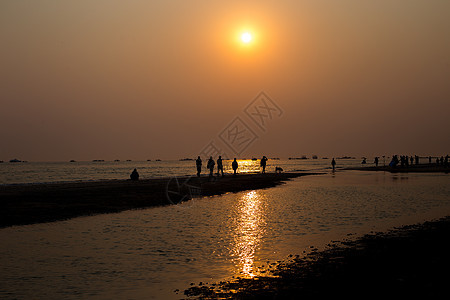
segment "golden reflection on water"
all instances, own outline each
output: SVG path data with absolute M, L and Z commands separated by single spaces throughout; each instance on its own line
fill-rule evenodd
M 249 173 L 260 172 L 260 159 L 256 160 L 246 159 L 239 159 L 237 160 L 238 164 L 238 168 L 237 172 L 240 173 Z M 232 160 L 230 160 L 226 163 L 224 163 L 224 170 L 228 172 L 232 173 L 233 171 L 231 167 Z
M 235 233 L 234 240 L 233 255 L 237 257 L 237 262 L 236 266 L 239 272 L 246 276 L 252 277 L 256 276 L 253 269 L 253 264 L 256 251 L 264 234 L 265 221 L 264 214 L 264 207 L 261 196 L 259 195 L 257 191 L 250 191 L 241 197 L 237 205 L 237 215 L 234 228 Z

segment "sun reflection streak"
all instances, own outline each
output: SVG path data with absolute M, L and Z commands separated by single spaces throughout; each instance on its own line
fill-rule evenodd
M 235 233 L 233 253 L 238 259 L 237 267 L 242 274 L 246 276 L 252 277 L 256 276 L 253 270 L 254 256 L 258 246 L 264 233 L 265 220 L 264 219 L 263 204 L 261 200 L 261 196 L 255 191 L 250 191 L 239 199 L 238 208 L 238 217 L 236 218 L 235 229 L 234 227 Z
M 247 173 L 253 173 L 260 172 L 260 160 L 242 159 L 238 159 L 237 161 L 239 166 L 238 171 L 238 173 L 242 174 Z M 229 173 L 233 173 L 233 171 L 231 167 L 231 163 L 232 161 L 230 159 L 229 163 L 224 164 L 224 170 Z

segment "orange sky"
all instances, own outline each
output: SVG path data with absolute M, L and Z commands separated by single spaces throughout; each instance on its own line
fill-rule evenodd
M 62 160 L 178 158 L 195 156 L 211 141 L 223 142 L 218 137 L 236 117 L 240 117 L 258 136 L 240 155 L 245 156 L 262 155 L 284 157 L 316 154 L 322 156 L 403 154 L 442 155 L 450 152 L 450 117 L 450 1 L 440 0 L 359 1 L 355 0 L 287 1 L 122 1 L 100 0 L 63 1 L 3 0 L 0 4 L 0 160 L 18 158 L 33 161 Z M 262 90 L 283 110 L 281 115 L 271 120 L 262 131 L 243 111 Z M 238 36 L 244 31 L 252 32 L 253 40 L 245 47 Z M 221 146 L 231 157 L 233 152 L 222 142 Z

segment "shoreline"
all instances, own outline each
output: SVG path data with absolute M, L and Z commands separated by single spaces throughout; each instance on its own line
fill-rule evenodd
M 194 177 L 187 176 L 181 177 L 173 177 L 146 179 L 137 181 L 123 180 L 93 181 L 53 183 L 42 184 L 8 185 L 0 186 L 0 228 L 18 225 L 24 225 L 65 220 L 76 217 L 108 213 L 116 213 L 127 210 L 140 209 L 177 204 L 198 197 L 220 195 L 225 193 L 273 187 L 281 184 L 293 178 L 309 175 L 315 175 L 321 173 L 283 173 L 279 174 L 271 173 L 262 174 L 257 173 L 208 178 L 210 176 Z
M 405 167 L 398 166 L 394 168 L 389 166 L 366 166 L 346 168 L 342 170 L 351 170 L 372 171 L 382 171 L 394 173 L 410 173 L 408 172 L 415 173 L 446 173 L 446 174 L 450 172 L 450 168 L 441 165 L 431 164 L 420 164 L 418 165 L 412 165 L 408 167 L 404 166 Z
M 386 231 L 367 234 L 354 240 L 332 241 L 325 250 L 318 251 L 314 247 L 306 256 L 290 255 L 288 260 L 277 263 L 269 264 L 263 275 L 252 278 L 242 278 L 205 285 L 193 286 L 183 292 L 190 299 L 298 299 L 304 297 L 336 297 L 365 298 L 385 297 L 387 294 L 403 298 L 412 296 L 431 297 L 448 295 L 448 270 L 450 266 L 450 244 L 447 240 L 450 230 L 450 215 L 443 218 L 416 224 L 399 227 Z

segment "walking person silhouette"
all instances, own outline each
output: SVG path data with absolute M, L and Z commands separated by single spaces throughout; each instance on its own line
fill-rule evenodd
M 202 165 L 202 161 L 200 157 L 199 155 L 196 161 L 197 175 L 197 177 L 201 177 L 200 176 Z
M 208 161 L 207 166 L 207 167 L 210 171 L 210 172 L 209 176 L 212 177 L 213 177 L 213 173 L 215 164 L 214 160 L 213 160 L 211 155 Z
M 262 168 L 262 173 L 265 173 L 266 163 L 267 165 L 267 160 L 268 160 L 266 156 L 262 156 L 264 157 L 261 159 L 260 165 Z
M 223 177 L 224 176 L 223 169 L 223 162 L 221 156 L 219 156 L 219 158 L 217 160 L 217 175 L 219 175 L 221 171 L 221 176 Z
M 234 174 L 232 175 L 236 176 L 236 174 L 238 167 L 238 161 L 237 163 L 236 158 L 234 158 L 234 161 L 232 163 L 232 168 L 234 172 Z

